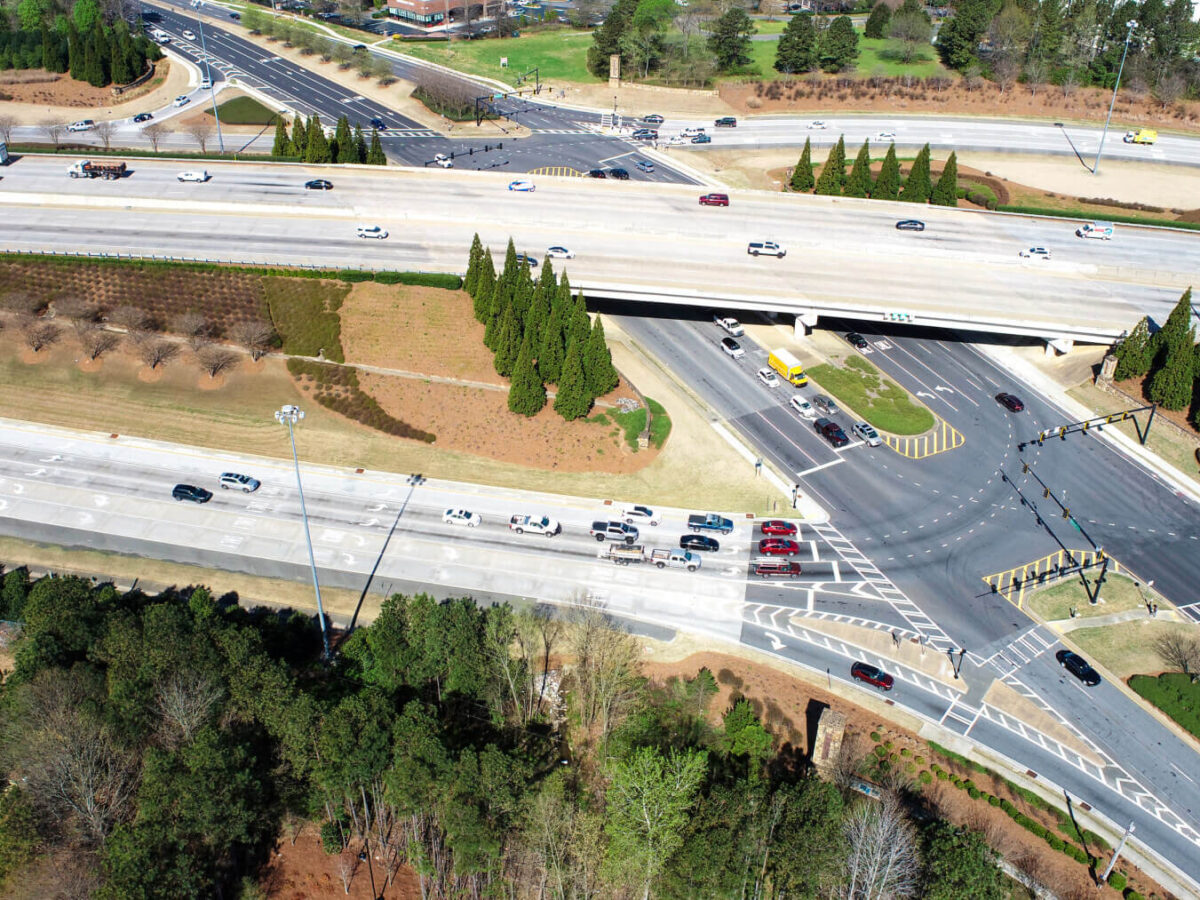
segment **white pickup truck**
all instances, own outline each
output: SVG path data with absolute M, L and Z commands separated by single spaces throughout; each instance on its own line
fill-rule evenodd
M 547 516 L 536 517 L 528 515 L 514 515 L 510 517 L 509 528 L 519 534 L 527 532 L 552 537 L 560 533 L 562 529 L 560 524 L 557 520 Z
M 660 569 L 667 568 L 683 568 L 692 573 L 701 566 L 701 560 L 698 555 L 686 550 L 674 549 L 655 549 L 648 551 L 640 544 L 627 545 L 617 544 L 610 544 L 602 557 L 611 561 L 618 565 L 626 565 L 650 562 Z

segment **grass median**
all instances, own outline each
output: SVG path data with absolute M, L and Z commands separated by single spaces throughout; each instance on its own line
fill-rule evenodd
M 860 357 L 855 356 L 847 359 L 844 365 L 821 364 L 811 368 L 808 374 L 826 391 L 843 405 L 878 429 L 897 435 L 916 435 L 932 429 L 936 421 L 929 410 L 913 401 L 907 392 L 891 381 L 885 378 L 868 362 Z

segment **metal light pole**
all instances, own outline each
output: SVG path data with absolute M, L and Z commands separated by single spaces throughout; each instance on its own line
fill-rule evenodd
M 329 645 L 314 553 L 311 538 L 294 437 L 294 425 L 304 418 L 304 412 L 296 405 L 286 405 L 274 414 L 277 421 L 287 425 L 290 437 L 305 534 L 317 606 L 323 645 L 323 657 L 329 659 Z
M 202 51 L 204 56 L 205 74 L 209 84 L 210 95 L 213 107 L 213 114 L 215 119 L 220 151 L 223 155 L 224 151 L 223 140 L 216 101 L 215 86 L 212 80 L 204 33 L 202 18 L 200 11 L 203 4 L 197 3 L 197 18 L 201 41 Z
M 1092 169 L 1093 176 L 1098 174 L 1098 167 L 1105 139 L 1113 111 L 1125 60 L 1133 31 L 1137 26 L 1137 22 L 1132 20 L 1127 23 L 1128 29 L 1121 60 L 1105 125 L 1101 137 L 1094 165 Z

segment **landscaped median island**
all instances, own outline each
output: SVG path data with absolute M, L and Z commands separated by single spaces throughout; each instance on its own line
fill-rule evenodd
M 902 436 L 922 434 L 935 426 L 935 417 L 927 408 L 913 401 L 909 394 L 893 382 L 881 376 L 877 369 L 860 356 L 850 356 L 841 367 L 828 363 L 820 364 L 809 369 L 810 377 L 850 411 L 864 419 L 879 430 Z

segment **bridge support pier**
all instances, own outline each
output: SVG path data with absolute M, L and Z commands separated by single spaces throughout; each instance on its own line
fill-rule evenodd
M 1067 338 L 1059 338 L 1055 339 L 1047 339 L 1045 354 L 1048 358 L 1057 355 L 1064 355 L 1068 353 L 1073 349 L 1074 343 L 1073 339 Z
M 807 336 L 816 325 L 818 321 L 818 313 L 814 310 L 810 309 L 799 312 L 796 316 L 794 326 L 794 338 L 799 339 Z

